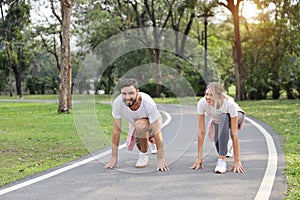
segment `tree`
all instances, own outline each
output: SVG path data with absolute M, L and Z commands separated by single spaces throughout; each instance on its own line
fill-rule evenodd
M 140 1 L 136 0 L 130 1 L 101 1 L 101 3 L 95 3 L 90 7 L 86 9 L 90 11 L 86 15 L 91 18 L 96 12 L 100 16 L 106 16 L 102 11 L 106 11 L 110 15 L 103 19 L 97 19 L 105 22 L 101 25 L 102 29 L 98 29 L 97 34 L 92 41 L 94 42 L 92 47 L 94 47 L 100 43 L 99 38 L 103 38 L 103 34 L 110 37 L 111 30 L 123 31 L 136 28 L 141 28 L 140 37 L 145 38 L 143 42 L 150 56 L 151 62 L 156 64 L 156 76 L 155 80 L 156 86 L 156 96 L 159 96 L 162 90 L 161 60 L 161 49 L 160 45 L 162 41 L 161 37 L 164 31 L 164 28 L 173 27 L 175 31 L 174 32 L 176 35 L 176 31 L 183 31 L 186 35 L 181 38 L 176 38 L 176 42 L 174 39 L 174 43 L 177 43 L 176 47 L 177 53 L 183 55 L 185 47 L 185 38 L 189 33 L 192 28 L 192 24 L 195 17 L 195 9 L 197 6 L 197 0 L 192 0 L 178 1 L 174 0 L 170 1 L 164 0 L 157 1 L 151 0 Z M 118 28 L 110 28 L 108 32 L 106 29 L 112 26 L 113 22 Z M 92 34 L 89 28 L 87 37 Z M 153 27 L 152 31 L 150 31 L 149 27 Z M 98 25 L 98 22 L 93 25 Z M 107 36 L 102 41 L 108 38 Z
M 4 41 L 6 49 L 7 55 L 7 60 L 9 69 L 12 70 L 15 76 L 17 95 L 22 98 L 22 92 L 21 88 L 22 84 L 22 72 L 24 69 L 24 65 L 22 68 L 22 60 L 21 56 L 23 52 L 22 52 L 25 42 L 25 38 L 24 33 L 26 26 L 30 23 L 29 16 L 30 11 L 30 7 L 25 1 L 17 0 L 12 1 L 0 1 L 1 17 L 0 27 L 1 37 L 2 41 Z M 12 97 L 12 91 L 10 88 L 10 94 Z M 8 9 L 5 12 L 5 7 Z
M 50 0 L 50 2 L 42 2 L 40 1 L 35 4 L 43 3 L 50 7 L 52 14 L 50 17 L 45 14 L 45 18 L 47 27 L 42 23 L 35 27 L 35 35 L 39 37 L 44 47 L 47 52 L 54 56 L 56 63 L 56 65 L 59 70 L 59 98 L 58 113 L 68 113 L 72 106 L 72 65 L 70 41 L 71 35 L 71 22 L 72 8 L 75 0 L 60 0 L 59 2 L 54 0 Z
M 227 4 L 220 2 L 220 5 L 224 6 L 226 8 L 232 13 L 234 28 L 234 42 L 232 51 L 232 55 L 234 63 L 235 72 L 236 92 L 236 96 L 237 100 L 245 100 L 246 98 L 246 93 L 244 83 L 246 75 L 245 70 L 246 69 L 242 52 L 242 48 L 240 32 L 240 22 L 239 11 L 239 7 L 240 3 L 244 0 L 226 0 Z
M 244 44 L 245 60 L 247 64 L 247 74 L 245 84 L 248 97 L 252 99 L 266 99 L 268 92 L 272 92 L 272 98 L 277 100 L 285 89 L 287 96 L 290 100 L 296 97 L 295 90 L 297 71 L 299 71 L 299 66 L 297 61 L 299 56 L 299 33 L 299 9 L 296 5 L 289 1 L 265 1 L 262 3 L 257 2 L 259 8 L 263 11 L 258 15 L 256 23 L 249 24 L 249 30 Z M 272 9 L 267 8 L 272 4 Z
M 62 28 L 61 58 L 60 73 L 59 78 L 60 76 L 59 97 L 59 101 L 58 112 L 61 113 L 68 113 L 70 108 L 72 107 L 72 100 L 71 96 L 72 86 L 72 65 L 71 61 L 70 42 L 70 31 L 71 17 L 73 2 L 72 0 L 62 0 L 60 1 L 61 5 L 61 12 L 62 18 L 60 19 L 58 15 L 56 13 L 54 9 L 52 9 L 53 13 L 59 20 L 61 24 Z M 53 0 L 52 3 L 53 5 Z

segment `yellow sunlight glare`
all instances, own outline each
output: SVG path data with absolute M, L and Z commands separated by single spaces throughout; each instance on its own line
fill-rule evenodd
M 258 15 L 259 11 L 257 9 L 256 4 L 253 3 L 248 0 L 249 1 L 245 0 L 247 1 L 243 1 L 240 5 L 241 10 L 242 12 L 242 16 L 246 18 L 248 20 L 252 19 Z

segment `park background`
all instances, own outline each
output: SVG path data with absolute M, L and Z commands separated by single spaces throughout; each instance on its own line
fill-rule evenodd
M 197 68 L 187 60 L 180 57 L 186 51 L 183 38 L 173 37 L 177 53 L 173 54 L 153 48 L 141 49 L 127 53 L 112 62 L 103 72 L 100 81 L 80 80 L 82 88 L 77 88 L 79 93 L 94 95 L 99 101 L 110 101 L 116 85 L 122 76 L 136 66 L 140 66 L 154 62 L 159 72 L 160 65 L 170 66 L 188 80 L 198 97 L 202 97 L 206 81 L 212 77 L 222 82 L 226 92 L 236 98 L 247 113 L 271 125 L 284 139 L 283 147 L 287 163 L 285 173 L 289 187 L 286 195 L 288 199 L 299 198 L 299 168 L 300 74 L 300 23 L 299 2 L 295 0 L 251 1 L 230 0 L 218 1 L 183 0 L 115 1 L 92 1 L 88 0 L 70 1 L 35 1 L 7 0 L 0 3 L 1 8 L 0 85 L 1 113 L 0 120 L 1 161 L 0 180 L 2 185 L 78 158 L 88 153 L 77 134 L 72 115 L 65 115 L 61 113 L 72 113 L 72 92 L 73 84 L 87 54 L 97 49 L 100 44 L 115 35 L 131 29 L 150 27 L 174 30 L 194 39 L 203 51 L 199 55 Z M 160 84 L 162 80 L 176 84 L 171 75 L 162 77 L 158 72 L 157 78 L 142 86 L 141 90 L 151 94 L 158 103 L 178 103 L 176 96 L 170 89 Z M 97 103 L 97 114 L 107 116 L 107 124 L 104 128 L 108 139 L 111 131 L 111 106 Z M 181 97 L 188 96 L 186 88 L 179 84 L 174 86 Z M 213 77 L 215 73 L 205 72 L 206 67 L 218 68 L 219 77 Z M 37 102 L 20 102 L 31 99 L 44 101 L 53 99 L 47 103 Z M 194 107 L 194 102 L 187 97 L 185 103 Z M 98 148 L 110 145 L 109 141 L 104 141 Z M 115 52 L 102 52 L 108 57 Z M 18 99 L 18 102 L 5 101 Z

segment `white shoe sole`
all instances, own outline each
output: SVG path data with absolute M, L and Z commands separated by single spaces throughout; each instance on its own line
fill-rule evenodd
M 143 165 L 145 166 L 135 166 L 135 168 L 144 168 L 148 165 Z
M 157 154 L 157 150 L 155 151 L 151 151 L 152 154 Z
M 226 172 L 227 171 L 215 170 L 215 173 L 220 174 L 222 174 Z

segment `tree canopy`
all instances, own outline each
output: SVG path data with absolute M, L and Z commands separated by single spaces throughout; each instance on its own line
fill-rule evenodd
M 217 69 L 220 76 L 216 76 L 215 71 L 209 71 L 210 80 L 216 80 L 222 82 L 227 91 L 232 86 L 236 86 L 236 99 L 260 99 L 271 98 L 278 99 L 284 94 L 291 99 L 300 97 L 300 65 L 299 52 L 300 45 L 299 22 L 300 18 L 299 9 L 299 2 L 292 0 L 261 1 L 255 0 L 234 1 L 230 0 L 217 1 L 185 0 L 147 0 L 143 1 L 133 0 L 116 0 L 112 1 L 102 0 L 94 1 L 90 0 L 72 1 L 69 39 L 70 51 L 66 55 L 63 39 L 64 31 L 62 7 L 69 1 L 60 1 L 56 0 L 44 1 L 7 0 L 0 3 L 1 12 L 0 31 L 1 46 L 0 51 L 0 93 L 13 95 L 15 93 L 21 97 L 23 92 L 32 94 L 43 93 L 58 93 L 62 79 L 63 62 L 68 60 L 68 88 L 72 90 L 72 83 L 76 78 L 77 71 L 85 64 L 87 55 L 92 52 L 96 52 L 99 45 L 116 35 L 130 30 L 141 29 L 140 37 L 144 37 L 145 48 L 126 53 L 110 63 L 95 83 L 91 83 L 90 80 L 80 80 L 83 86 L 76 92 L 87 93 L 103 90 L 109 94 L 113 93 L 116 84 L 124 74 L 136 67 L 151 63 L 156 63 L 156 75 L 155 80 L 149 80 L 149 85 L 142 88 L 154 96 L 174 96 L 170 89 L 163 85 L 162 81 L 167 79 L 172 82 L 172 77 L 163 77 L 161 66 L 170 66 L 188 80 L 197 95 L 202 95 L 206 84 L 203 77 L 205 56 L 208 60 L 207 67 Z M 176 49 L 175 53 L 164 51 L 161 46 L 166 40 L 160 37 L 165 30 L 174 30 L 169 42 Z M 242 15 L 242 11 L 245 2 L 254 4 L 257 9 L 252 19 L 248 19 Z M 101 51 L 102 59 L 97 61 L 100 65 L 114 56 L 113 48 L 107 48 L 106 51 Z M 203 50 L 196 53 L 190 48 L 187 39 L 192 38 L 196 46 Z M 210 17 L 206 18 L 207 32 L 206 39 L 204 34 L 205 22 L 203 17 L 205 13 Z M 194 56 L 198 63 L 195 67 L 189 60 Z M 207 42 L 207 52 L 204 51 L 205 38 Z M 155 43 L 153 47 L 145 42 L 146 41 Z M 177 87 L 184 94 L 185 89 Z

